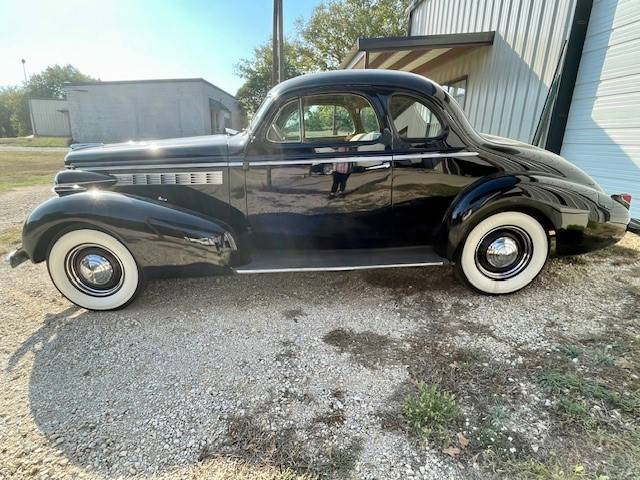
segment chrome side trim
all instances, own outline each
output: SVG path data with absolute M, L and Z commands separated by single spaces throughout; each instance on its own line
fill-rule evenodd
M 249 161 L 250 166 L 268 166 L 291 165 L 305 165 L 309 164 L 314 165 L 332 163 L 356 163 L 376 161 L 390 161 L 393 159 L 391 154 L 384 156 L 374 156 L 342 157 L 320 158 L 300 160 L 282 161 L 283 160 L 271 161 Z M 235 163 L 244 164 L 241 162 L 233 162 Z
M 134 170 L 157 169 L 198 168 L 224 168 L 228 166 L 228 162 L 210 162 L 206 163 L 176 163 L 154 164 L 142 164 L 116 165 L 112 164 L 106 165 L 89 165 L 85 166 L 81 165 L 74 165 L 74 168 L 87 171 L 109 171 Z
M 249 166 L 275 166 L 298 165 L 314 165 L 332 163 L 356 163 L 376 161 L 386 161 L 412 159 L 431 158 L 472 157 L 480 155 L 478 152 L 454 152 L 450 153 L 421 153 L 411 154 L 345 157 L 330 157 L 287 161 L 281 160 L 259 161 L 250 161 Z M 146 164 L 110 165 L 74 165 L 75 168 L 90 171 L 110 171 L 156 169 L 210 168 L 239 167 L 245 166 L 243 161 L 232 161 L 224 162 L 219 162 Z
M 395 160 L 410 159 L 431 158 L 437 158 L 460 157 L 466 157 L 477 156 L 480 154 L 477 152 L 468 152 L 446 153 L 428 153 L 424 152 L 426 153 L 407 154 L 394 155 L 393 158 Z
M 238 274 L 278 273 L 301 272 L 343 271 L 376 269 L 393 268 L 413 267 L 432 266 L 441 266 L 446 265 L 444 261 L 440 262 L 425 262 L 401 264 L 362 265 L 352 266 L 322 267 L 279 268 L 269 269 L 249 269 L 243 270 L 242 267 L 234 268 L 233 271 Z

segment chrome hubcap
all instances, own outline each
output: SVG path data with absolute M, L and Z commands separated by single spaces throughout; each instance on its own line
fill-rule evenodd
M 96 254 L 88 254 L 81 259 L 79 263 L 79 273 L 84 279 L 95 285 L 106 285 L 113 276 L 113 267 L 109 261 L 103 256 Z
M 506 280 L 516 276 L 524 271 L 529 265 L 533 252 L 533 241 L 527 232 L 519 227 L 513 226 L 502 226 L 494 229 L 485 234 L 478 244 L 475 254 L 476 267 L 487 277 L 496 280 Z
M 486 257 L 489 264 L 497 268 L 503 268 L 512 264 L 518 256 L 519 251 L 517 242 L 512 237 L 499 237 L 490 244 L 486 252 Z
M 67 254 L 65 265 L 67 277 L 74 287 L 86 294 L 93 296 L 102 297 L 112 295 L 121 288 L 124 280 L 124 270 L 121 262 L 113 252 L 100 245 L 84 244 L 76 247 Z

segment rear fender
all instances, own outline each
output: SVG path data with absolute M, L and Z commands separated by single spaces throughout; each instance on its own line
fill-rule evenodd
M 23 247 L 33 262 L 43 261 L 46 257 L 48 247 L 60 232 L 72 228 L 94 228 L 112 234 L 127 246 L 141 267 L 180 266 L 201 263 L 223 266 L 228 265 L 231 254 L 237 249 L 232 229 L 222 222 L 208 218 L 194 212 L 146 198 L 107 191 L 97 190 L 48 199 L 34 210 L 25 223 L 23 230 Z
M 623 235 L 626 227 L 624 216 L 613 204 L 612 200 L 604 194 L 589 187 L 573 183 L 559 178 L 536 174 L 518 174 L 514 175 L 497 175 L 484 178 L 470 185 L 455 198 L 444 217 L 442 234 L 437 246 L 438 253 L 446 258 L 454 260 L 468 232 L 484 218 L 501 211 L 521 211 L 529 214 L 538 220 L 547 231 L 551 241 L 552 254 L 556 253 L 560 255 L 586 252 L 614 243 Z

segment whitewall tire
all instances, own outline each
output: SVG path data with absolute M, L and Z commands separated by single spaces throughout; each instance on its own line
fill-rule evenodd
M 51 279 L 58 290 L 71 302 L 81 307 L 92 310 L 111 310 L 121 308 L 133 300 L 142 287 L 142 275 L 134 258 L 127 248 L 118 240 L 107 233 L 90 229 L 78 229 L 62 234 L 50 248 L 47 258 L 47 265 Z
M 548 238 L 545 230 L 537 220 L 529 215 L 519 212 L 501 212 L 484 219 L 471 230 L 465 240 L 456 263 L 456 270 L 471 287 L 480 292 L 495 295 L 516 292 L 531 283 L 543 268 L 548 257 L 549 245 Z

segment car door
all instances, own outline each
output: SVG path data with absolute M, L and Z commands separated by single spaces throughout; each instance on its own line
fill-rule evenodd
M 420 245 L 432 243 L 439 230 L 446 211 L 457 194 L 468 185 L 480 177 L 494 172 L 495 168 L 481 158 L 477 152 L 468 149 L 447 120 L 448 116 L 436 99 L 419 96 L 408 92 L 394 92 L 387 97 L 387 106 L 394 133 L 393 176 L 393 203 L 395 229 L 403 233 L 398 239 L 400 244 Z
M 375 107 L 375 99 L 366 93 L 360 92 L 328 92 L 284 98 L 274 106 L 247 149 L 245 163 L 247 214 L 255 249 L 315 249 L 360 248 L 384 246 L 390 232 L 391 194 L 391 136 L 385 128 L 379 105 Z

